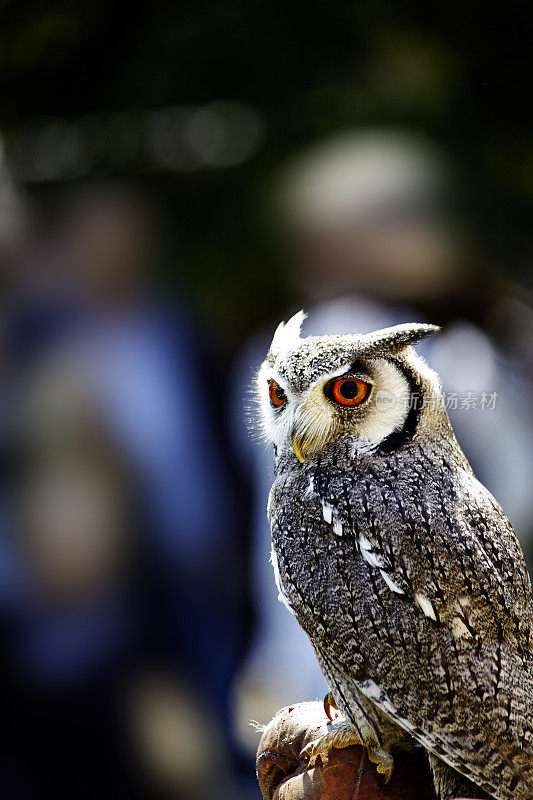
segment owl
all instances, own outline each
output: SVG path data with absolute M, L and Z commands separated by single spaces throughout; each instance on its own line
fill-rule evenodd
M 385 779 L 391 775 L 395 747 L 420 744 L 428 753 L 437 796 L 442 799 L 479 796 L 480 789 L 498 800 L 533 798 L 533 619 L 531 585 L 519 543 L 501 508 L 474 475 L 455 438 L 443 402 L 439 379 L 411 346 L 439 329 L 427 324 L 406 324 L 366 334 L 301 337 L 302 311 L 277 329 L 256 383 L 263 432 L 275 449 L 275 479 L 269 496 L 268 515 L 272 533 L 272 562 L 281 599 L 308 635 L 330 689 L 327 705 L 340 711 L 327 733 L 306 748 L 306 756 L 355 743 L 363 745 Z

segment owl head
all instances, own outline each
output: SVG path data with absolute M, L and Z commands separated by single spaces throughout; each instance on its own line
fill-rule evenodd
M 354 452 L 391 451 L 400 448 L 413 439 L 435 431 L 435 426 L 450 427 L 441 401 L 440 382 L 438 377 L 414 351 L 411 346 L 440 329 L 435 325 L 410 323 L 363 334 L 300 337 L 300 330 L 306 314 L 300 312 L 287 322 L 279 325 L 257 377 L 257 390 L 264 436 L 273 443 L 277 453 L 290 452 L 301 462 L 310 460 L 342 442 L 350 444 Z

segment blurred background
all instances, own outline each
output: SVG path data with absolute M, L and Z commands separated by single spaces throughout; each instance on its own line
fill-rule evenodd
M 533 7 L 520 1 L 498 9 L 477 3 L 367 2 L 156 2 L 140 7 L 122 2 L 2 2 L 0 55 L 0 684 L 6 712 L 0 736 L 0 792 L 7 800 L 72 797 L 257 799 L 253 756 L 259 737 L 250 720 L 265 723 L 284 704 L 323 697 L 326 687 L 304 636 L 278 600 L 271 571 L 265 507 L 272 474 L 272 456 L 254 433 L 251 382 L 278 322 L 302 306 L 309 311 L 304 333 L 362 332 L 408 320 L 443 324 L 445 332 L 420 349 L 442 376 L 451 421 L 476 472 L 504 506 L 529 558 L 533 550 L 533 427 L 531 415 L 533 336 L 531 301 L 533 166 L 530 53 Z

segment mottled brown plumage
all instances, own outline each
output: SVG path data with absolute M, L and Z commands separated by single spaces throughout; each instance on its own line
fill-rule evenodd
M 533 625 L 531 587 L 521 550 L 507 518 L 489 492 L 477 481 L 455 438 L 440 398 L 439 380 L 409 345 L 437 329 L 431 326 L 402 326 L 367 336 L 298 337 L 302 316 L 279 328 L 257 380 L 264 430 L 276 448 L 276 475 L 269 502 L 274 564 L 281 596 L 309 636 L 329 686 L 345 718 L 316 749 L 329 747 L 347 739 L 364 743 L 380 771 L 391 774 L 393 746 L 413 738 L 429 752 L 437 790 L 443 800 L 470 793 L 473 783 L 498 800 L 533 798 Z M 369 385 L 369 396 L 355 407 L 338 406 L 329 387 L 340 376 Z M 273 379 L 280 388 L 283 406 L 272 408 L 267 387 Z

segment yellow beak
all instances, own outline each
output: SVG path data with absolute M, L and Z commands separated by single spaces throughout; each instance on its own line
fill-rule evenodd
M 305 446 L 305 442 L 301 442 L 297 437 L 298 436 L 293 435 L 292 440 L 292 444 L 294 452 L 300 463 L 305 463 L 305 456 L 303 450 Z

